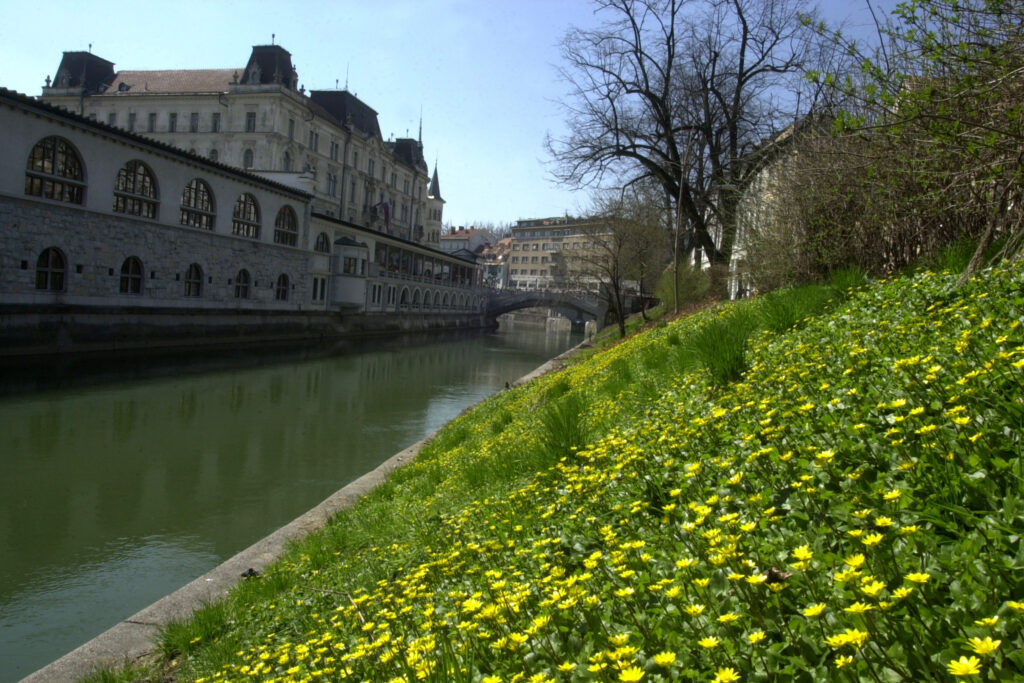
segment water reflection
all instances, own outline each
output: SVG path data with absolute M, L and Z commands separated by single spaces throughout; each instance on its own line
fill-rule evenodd
M 184 583 L 317 504 L 322 499 L 504 385 L 571 345 L 570 336 L 518 331 L 408 347 L 252 368 L 0 398 L 0 432 L 5 435 L 0 482 L 0 639 L 0 680 L 15 679 L 27 674 Z

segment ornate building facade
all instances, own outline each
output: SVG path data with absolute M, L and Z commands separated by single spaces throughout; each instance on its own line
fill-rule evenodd
M 193 345 L 205 340 L 321 337 L 387 329 L 420 329 L 477 325 L 485 303 L 476 264 L 373 224 L 363 225 L 327 213 L 318 195 L 297 186 L 180 149 L 155 139 L 0 88 L 0 255 L 0 351 L 9 354 L 49 352 L 84 348 L 108 349 L 171 343 Z
M 383 139 L 375 110 L 347 90 L 305 90 L 292 63 L 291 54 L 279 45 L 254 46 L 244 67 L 189 70 L 115 70 L 113 63 L 88 52 L 65 52 L 53 80 L 48 77 L 40 99 L 88 118 L 169 144 L 195 155 L 249 171 L 312 195 L 312 211 L 347 223 L 437 248 L 444 214 L 435 168 L 432 182 L 423 154 L 422 138 Z

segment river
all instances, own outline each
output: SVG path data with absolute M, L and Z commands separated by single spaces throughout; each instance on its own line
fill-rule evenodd
M 460 412 L 578 342 L 576 336 L 520 328 L 513 331 L 427 338 L 414 345 L 368 350 L 336 356 L 190 374 L 187 367 L 157 377 L 116 380 L 105 374 L 103 384 L 14 394 L 0 400 L 0 681 L 17 681 L 208 570 L 318 504 L 329 495 L 457 416 Z

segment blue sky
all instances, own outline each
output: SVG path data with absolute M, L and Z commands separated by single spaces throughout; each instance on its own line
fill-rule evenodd
M 570 26 L 591 26 L 597 23 L 590 0 L 326 0 L 177 0 L 173 3 L 64 0 L 0 1 L 0 86 L 37 96 L 46 76 L 54 76 L 63 51 L 89 49 L 123 69 L 217 68 L 244 67 L 252 45 L 275 42 L 290 51 L 302 84 L 308 89 L 344 87 L 347 72 L 349 89 L 377 111 L 383 135 L 416 136 L 422 111 L 425 154 L 431 167 L 437 161 L 447 223 L 465 225 L 579 213 L 588 206 L 588 197 L 551 183 L 543 143 L 546 132 L 561 133 L 564 116 L 557 103 L 566 90 L 557 77 L 558 43 Z M 818 4 L 830 21 L 852 17 L 853 29 L 866 23 L 863 0 L 826 0 Z

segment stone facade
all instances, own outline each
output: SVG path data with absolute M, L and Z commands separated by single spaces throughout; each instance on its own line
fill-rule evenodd
M 155 324 L 151 313 L 175 311 L 200 328 L 215 312 L 241 314 L 249 330 L 259 330 L 257 314 L 292 315 L 319 312 L 329 323 L 287 322 L 297 335 L 317 326 L 316 336 L 334 331 L 404 329 L 400 323 L 330 319 L 329 315 L 418 316 L 414 329 L 461 325 L 484 309 L 485 295 L 477 288 L 481 274 L 473 264 L 423 244 L 316 212 L 316 198 L 310 193 L 0 89 L 0 280 L 0 330 L 7 339 L 33 340 L 32 329 L 44 329 L 47 315 L 84 321 L 83 311 L 106 311 L 90 325 L 102 326 L 135 310 L 120 343 L 134 333 L 174 327 L 173 315 Z M 230 332 L 229 317 L 214 320 L 218 330 Z
M 227 69 L 172 70 L 114 70 L 114 64 L 88 52 L 65 52 L 54 79 L 43 88 L 42 100 L 97 121 L 156 139 L 202 156 L 251 171 L 310 193 L 313 211 L 414 242 L 437 247 L 441 232 L 443 204 L 439 192 L 431 192 L 430 182 L 421 139 L 383 137 L 375 111 L 347 90 L 307 90 L 300 84 L 288 51 L 277 45 L 254 46 L 246 65 Z

